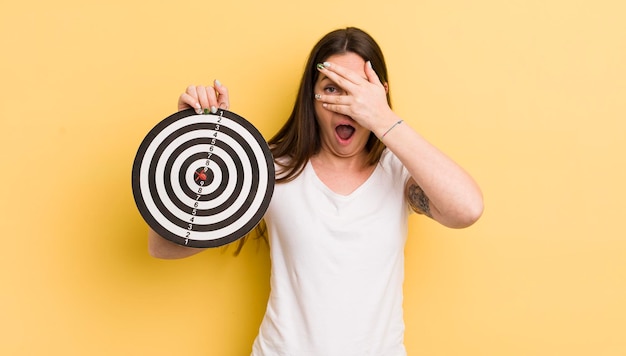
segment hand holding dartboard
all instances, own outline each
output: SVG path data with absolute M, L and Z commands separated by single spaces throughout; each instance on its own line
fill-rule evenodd
M 142 141 L 135 158 L 132 171 L 132 185 L 135 202 L 143 218 L 154 231 L 166 239 L 185 246 L 196 247 L 215 247 L 224 245 L 243 237 L 259 223 L 267 209 L 273 193 L 275 175 L 273 159 L 267 144 L 258 130 L 244 118 L 230 111 L 220 109 L 215 113 L 199 114 L 189 109 L 171 115 L 156 125 Z

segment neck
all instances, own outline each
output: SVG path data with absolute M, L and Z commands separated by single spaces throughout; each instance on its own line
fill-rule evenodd
M 358 154 L 344 157 L 332 154 L 322 149 L 320 152 L 311 157 L 311 161 L 318 166 L 323 166 L 331 169 L 335 169 L 345 171 L 359 171 L 370 168 L 367 162 L 367 154 L 364 150 Z
M 367 165 L 367 154 L 360 154 L 357 156 L 343 157 L 321 152 L 311 158 L 311 164 L 317 176 L 329 189 L 338 194 L 343 195 L 349 195 L 364 183 L 372 174 L 376 165 Z

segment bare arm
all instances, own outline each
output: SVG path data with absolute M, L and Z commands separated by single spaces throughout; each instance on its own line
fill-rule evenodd
M 406 193 L 409 203 L 413 211 L 427 216 L 433 218 L 430 205 L 430 201 L 425 193 L 412 178 L 407 184 L 406 189 Z
M 151 229 L 149 229 L 148 236 L 148 250 L 150 255 L 156 258 L 167 259 L 178 259 L 188 257 L 196 254 L 205 250 L 201 248 L 195 248 L 183 246 L 167 240 L 159 235 Z
M 412 177 L 406 185 L 406 194 L 410 205 L 414 211 L 430 217 L 446 226 L 454 228 L 463 228 L 471 225 L 479 219 L 483 211 L 483 201 L 482 194 L 478 186 L 468 173 L 453 161 L 423 138 L 407 124 L 403 123 L 392 130 L 384 137 L 384 141 L 387 146 L 403 163 L 408 170 Z M 397 122 L 395 116 L 390 122 Z M 377 132 L 386 132 L 386 128 Z

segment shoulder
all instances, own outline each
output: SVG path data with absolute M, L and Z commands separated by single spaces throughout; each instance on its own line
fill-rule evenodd
M 389 149 L 385 149 L 382 153 L 379 162 L 379 164 L 384 171 L 392 175 L 396 178 L 400 178 L 406 182 L 410 176 L 408 171 L 397 157 L 396 155 L 392 153 Z
M 287 182 L 292 180 L 296 178 L 301 172 L 306 162 L 300 166 L 296 167 L 297 164 L 292 157 L 286 156 L 281 156 L 279 157 L 274 157 L 275 178 L 278 183 L 283 182 Z
M 394 163 L 399 162 L 399 159 L 387 148 L 385 148 L 381 154 L 379 161 L 380 164 L 383 165 L 396 164 Z

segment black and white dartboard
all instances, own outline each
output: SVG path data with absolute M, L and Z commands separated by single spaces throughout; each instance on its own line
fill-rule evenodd
M 219 110 L 214 114 L 196 114 L 191 108 L 171 115 L 156 125 L 142 141 L 135 158 L 132 171 L 132 186 L 134 198 L 140 214 L 152 229 L 164 238 L 179 244 L 192 247 L 215 247 L 224 245 L 243 237 L 259 223 L 267 209 L 274 190 L 275 174 L 273 159 L 267 143 L 255 127 L 241 116 L 226 110 Z

